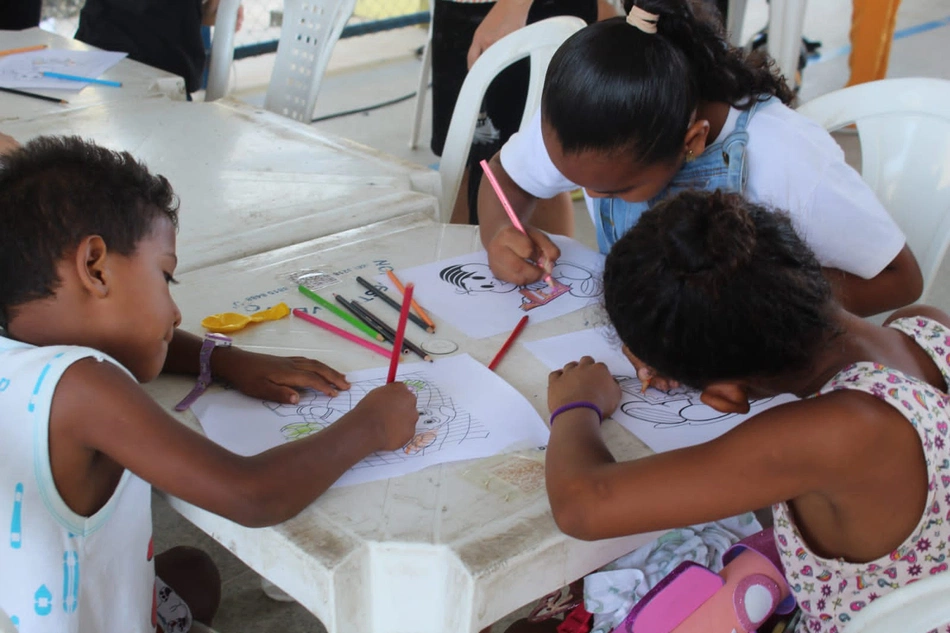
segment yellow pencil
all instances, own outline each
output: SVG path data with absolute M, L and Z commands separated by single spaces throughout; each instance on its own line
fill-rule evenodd
M 427 314 L 413 298 L 411 301 L 411 306 L 417 313 L 422 320 L 431 328 L 431 332 L 435 332 L 435 324 Z M 387 271 L 387 276 L 400 292 L 405 295 L 405 289 L 403 285 L 392 270 Z
M 14 54 L 23 53 L 41 50 L 45 49 L 48 47 L 45 43 L 40 45 L 37 45 L 24 47 L 5 50 L 0 51 L 0 56 L 5 56 Z

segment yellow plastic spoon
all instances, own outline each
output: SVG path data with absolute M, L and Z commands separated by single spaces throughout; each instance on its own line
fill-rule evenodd
M 211 315 L 202 320 L 201 325 L 209 331 L 219 333 L 229 333 L 241 330 L 250 324 L 265 321 L 272 321 L 282 319 L 290 314 L 290 310 L 286 304 L 282 302 L 270 308 L 250 315 L 229 312 Z

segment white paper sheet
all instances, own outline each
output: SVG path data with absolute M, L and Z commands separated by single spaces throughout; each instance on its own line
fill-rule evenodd
M 83 82 L 45 77 L 42 72 L 52 72 L 93 78 L 97 78 L 128 55 L 127 53 L 102 51 L 82 51 L 62 49 L 46 49 L 24 53 L 19 53 L 0 57 L 0 86 L 19 89 L 46 89 L 65 90 L 77 92 L 91 84 Z
M 391 478 L 417 471 L 434 464 L 491 456 L 516 450 L 546 446 L 549 431 L 532 406 L 511 386 L 468 355 L 464 354 L 428 363 L 412 363 L 400 368 L 397 377 L 417 393 L 419 414 L 415 438 L 401 450 L 374 453 L 345 473 L 335 485 L 340 486 Z M 330 425 L 352 409 L 368 391 L 385 383 L 388 367 L 351 372 L 347 377 L 353 387 L 334 398 L 315 392 L 304 392 L 298 405 L 285 405 L 253 399 L 234 391 L 204 394 L 192 407 L 208 437 L 232 452 L 243 455 L 253 455 L 287 442 L 305 437 Z
M 641 394 L 642 384 L 636 377 L 634 368 L 622 353 L 616 334 L 607 327 L 575 332 L 524 344 L 538 359 L 552 370 L 561 368 L 567 363 L 588 355 L 600 362 L 604 362 L 620 383 L 623 393 L 620 406 L 612 417 L 656 452 L 662 452 L 704 443 L 722 435 L 750 417 L 767 409 L 797 399 L 789 394 L 752 402 L 750 414 L 741 415 L 721 413 L 700 402 L 699 392 L 684 387 L 665 392 L 651 387 Z
M 471 338 L 483 338 L 511 331 L 524 314 L 530 314 L 530 322 L 537 323 L 559 317 L 599 301 L 603 293 L 602 278 L 604 256 L 569 238 L 551 236 L 563 253 L 551 273 L 555 280 L 564 286 L 561 293 L 553 297 L 550 289 L 543 281 L 523 287 L 497 280 L 490 272 L 486 251 L 481 251 L 396 272 L 402 283 L 415 283 L 415 298 L 424 309 L 445 320 Z M 388 288 L 389 280 L 382 275 L 379 282 Z

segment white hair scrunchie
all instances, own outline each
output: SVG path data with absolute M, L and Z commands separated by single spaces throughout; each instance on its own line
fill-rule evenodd
M 648 12 L 634 4 L 631 8 L 626 18 L 627 23 L 648 34 L 655 34 L 657 31 L 657 26 L 659 15 Z

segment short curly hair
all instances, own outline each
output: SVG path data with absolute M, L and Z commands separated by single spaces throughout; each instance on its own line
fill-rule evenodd
M 606 260 L 604 278 L 606 311 L 621 340 L 632 353 L 660 374 L 700 389 L 715 381 L 759 377 L 774 377 L 808 369 L 817 350 L 840 332 L 833 316 L 837 305 L 817 258 L 794 230 L 788 215 L 751 203 L 738 194 L 698 191 L 681 193 L 644 213 L 637 224 L 614 245 Z
M 150 233 L 157 218 L 167 218 L 177 227 L 178 201 L 166 177 L 153 175 L 127 152 L 116 152 L 77 137 L 39 137 L 0 159 L 0 326 L 6 328 L 17 306 L 53 295 L 60 282 L 56 265 L 90 235 L 100 235 L 110 250 L 125 255 L 132 255 L 140 241 Z

